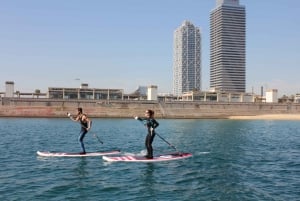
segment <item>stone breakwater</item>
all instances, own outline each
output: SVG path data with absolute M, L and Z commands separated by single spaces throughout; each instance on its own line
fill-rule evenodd
M 99 100 L 69 100 L 47 99 L 40 99 L 0 98 L 0 117 L 45 117 L 49 118 L 54 117 L 66 117 L 67 111 L 72 114 L 76 114 L 77 108 L 82 107 L 85 113 L 91 117 L 102 118 L 131 118 L 137 115 L 139 116 L 143 116 L 146 109 L 151 109 L 155 111 L 155 117 L 158 118 L 203 118 L 201 119 L 218 118 L 223 119 L 235 117 L 239 117 L 269 115 L 300 115 L 300 104 L 290 103 L 229 103 L 221 102 L 177 101 L 168 102 L 150 101 L 137 101 L 121 100 L 117 101 Z

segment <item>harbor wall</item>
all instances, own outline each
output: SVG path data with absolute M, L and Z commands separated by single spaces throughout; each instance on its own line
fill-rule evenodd
M 227 118 L 231 116 L 250 116 L 270 114 L 300 114 L 300 104 L 292 103 L 240 103 L 218 102 L 185 101 L 172 101 L 168 102 L 152 101 L 143 101 L 121 100 L 116 101 L 86 100 L 73 100 L 25 98 L 0 98 L 0 117 L 45 117 L 49 118 L 54 117 L 66 117 L 67 111 L 75 115 L 78 107 L 82 107 L 85 113 L 91 117 L 104 118 L 131 118 L 135 116 L 143 116 L 146 109 L 151 109 L 155 111 L 155 118 L 161 118 Z

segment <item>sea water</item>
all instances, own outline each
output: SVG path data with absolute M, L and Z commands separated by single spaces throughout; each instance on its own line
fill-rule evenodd
M 182 201 L 203 200 L 229 200 L 233 201 L 250 200 L 300 200 L 300 121 L 244 120 L 176 120 L 158 119 L 160 125 L 156 130 L 159 135 L 172 145 L 172 147 L 156 135 L 153 144 L 155 154 L 167 153 L 175 151 L 186 152 L 191 152 L 194 157 L 183 160 L 155 163 L 111 163 L 103 161 L 101 157 L 75 158 L 61 158 L 41 157 L 37 156 L 36 151 L 80 152 L 81 148 L 77 140 L 81 125 L 68 119 L 24 118 L 0 118 L 0 201 L 13 200 L 81 200 L 88 201 L 103 200 L 107 201 L 128 200 L 152 201 L 157 200 L 178 200 Z M 93 128 L 86 136 L 84 140 L 87 151 L 104 151 L 114 149 L 120 149 L 123 154 L 145 154 L 145 148 L 144 143 L 146 131 L 143 125 L 133 119 L 93 119 Z M 97 136 L 102 140 L 103 144 L 98 141 Z

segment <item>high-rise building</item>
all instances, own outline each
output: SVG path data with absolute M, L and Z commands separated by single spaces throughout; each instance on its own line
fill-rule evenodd
M 246 84 L 246 38 L 246 14 L 244 6 L 239 5 L 239 0 L 217 0 L 217 7 L 211 11 L 210 16 L 210 87 L 219 91 L 236 92 L 245 92 Z
M 184 92 L 195 90 L 201 90 L 201 38 L 200 29 L 196 27 L 189 21 L 184 21 L 181 26 L 177 28 L 174 32 L 173 63 L 173 95 L 180 96 Z

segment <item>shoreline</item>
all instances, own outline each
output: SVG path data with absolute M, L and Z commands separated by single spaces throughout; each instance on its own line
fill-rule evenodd
M 229 116 L 228 119 L 239 120 L 300 120 L 300 114 L 265 114 L 263 115 L 244 116 Z

